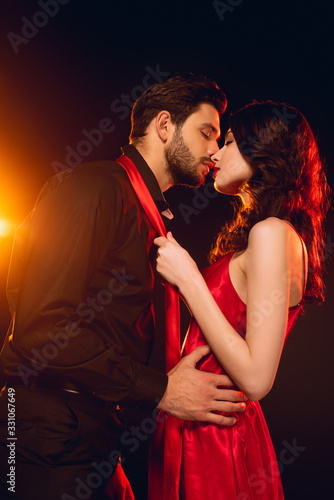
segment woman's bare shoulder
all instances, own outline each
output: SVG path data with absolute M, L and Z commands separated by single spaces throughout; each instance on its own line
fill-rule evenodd
M 285 245 L 289 232 L 296 232 L 291 225 L 286 221 L 280 219 L 276 217 L 269 217 L 255 224 L 252 228 L 249 234 L 249 238 L 248 247 L 256 246 L 259 244 L 266 247 L 271 247 L 274 245 Z

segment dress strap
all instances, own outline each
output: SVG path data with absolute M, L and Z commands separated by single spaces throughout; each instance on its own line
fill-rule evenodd
M 308 267 L 306 263 L 307 262 L 306 255 L 307 254 L 306 245 L 303 239 L 299 233 L 295 228 L 289 221 L 284 221 L 286 222 L 292 227 L 298 236 L 301 242 L 302 249 L 303 253 L 303 263 L 304 275 L 303 288 L 302 297 L 299 303 L 300 304 L 303 302 L 306 290 L 308 274 Z
M 306 245 L 303 239 L 300 235 L 296 228 L 292 225 L 290 221 L 284 219 L 284 221 L 292 227 L 298 236 L 301 242 L 303 254 L 303 263 L 304 275 L 303 288 L 302 297 L 298 305 L 299 305 L 303 302 L 306 290 L 308 274 L 308 267 L 306 264 L 306 253 L 307 255 Z
M 289 223 L 293 228 L 298 236 L 301 242 L 302 249 L 303 253 L 303 265 L 304 273 L 303 288 L 302 297 L 299 303 L 300 304 L 303 302 L 306 290 L 308 274 L 308 269 L 306 263 L 306 254 L 307 250 L 306 249 L 306 245 L 303 239 L 291 223 Z

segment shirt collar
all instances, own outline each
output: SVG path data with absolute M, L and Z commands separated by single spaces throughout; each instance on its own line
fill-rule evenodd
M 123 153 L 127 156 L 132 160 L 140 174 L 148 189 L 160 213 L 169 219 L 173 219 L 173 215 L 169 208 L 169 206 L 162 193 L 160 187 L 156 178 L 149 166 L 142 156 L 138 151 L 133 145 L 129 144 L 121 148 Z

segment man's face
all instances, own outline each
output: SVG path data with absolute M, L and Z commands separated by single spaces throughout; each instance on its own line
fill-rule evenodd
M 205 181 L 205 177 L 213 165 L 211 158 L 219 149 L 217 142 L 220 136 L 219 114 L 217 110 L 210 104 L 203 103 L 198 110 L 189 116 L 182 127 L 176 129 L 171 141 L 165 150 L 165 155 L 168 165 L 172 183 L 186 185 L 193 187 L 198 187 Z

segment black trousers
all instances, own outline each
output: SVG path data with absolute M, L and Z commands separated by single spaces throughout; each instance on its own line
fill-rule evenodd
M 7 387 L 2 393 L 0 399 L 0 500 L 102 500 L 106 498 L 104 493 L 107 482 L 114 472 L 118 462 L 119 452 L 118 443 L 123 427 L 118 418 L 117 411 L 112 411 L 98 405 L 89 397 L 62 392 L 36 389 L 33 393 L 29 388 L 18 386 L 13 388 Z

